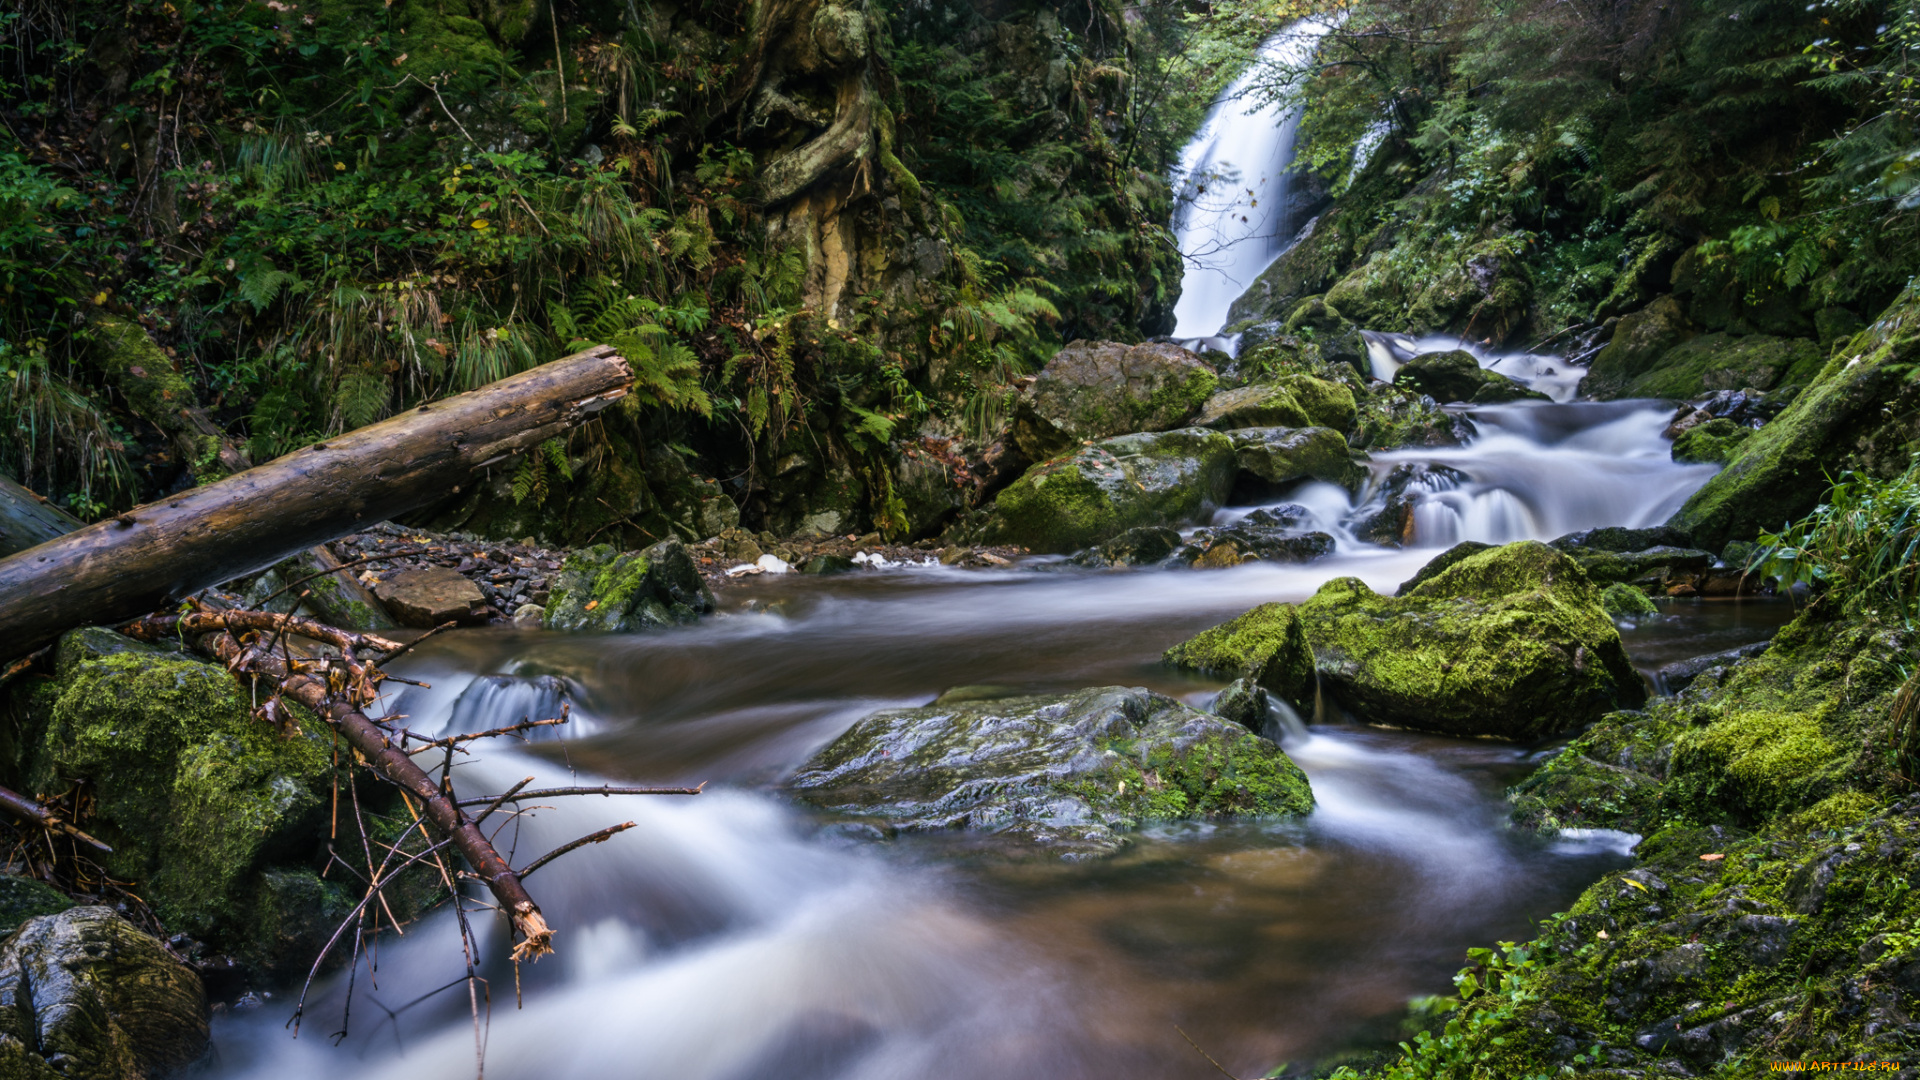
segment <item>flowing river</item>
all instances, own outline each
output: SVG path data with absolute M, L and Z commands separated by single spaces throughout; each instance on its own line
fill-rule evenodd
M 819 818 L 780 793 L 780 778 L 863 714 L 976 683 L 1050 692 L 1111 684 L 1146 686 L 1203 705 L 1220 686 L 1159 665 L 1166 646 L 1263 601 L 1301 599 L 1332 576 L 1356 575 L 1387 592 L 1455 539 L 1549 538 L 1580 527 L 1659 522 L 1713 471 L 1668 461 L 1661 403 L 1490 406 L 1469 414 L 1482 435 L 1467 447 L 1377 454 L 1376 478 L 1409 461 L 1446 465 L 1463 478 L 1434 488 L 1415 511 L 1418 548 L 1359 544 L 1344 528 L 1359 499 L 1319 486 L 1290 493 L 1340 538 L 1335 555 L 1308 565 L 1249 564 L 1225 571 L 1082 572 L 1044 563 L 997 572 L 911 566 L 825 578 L 762 578 L 723 591 L 723 615 L 671 632 L 605 637 L 479 630 L 435 638 L 406 672 L 432 684 L 392 703 L 417 731 L 483 730 L 572 703 L 575 723 L 519 753 L 492 748 L 455 771 L 467 791 L 500 791 L 528 774 L 551 783 L 709 782 L 703 796 L 568 799 L 519 820 L 518 861 L 606 825 L 632 819 L 637 828 L 556 861 L 532 883 L 557 933 L 557 955 L 522 969 L 519 995 L 497 931 L 484 940 L 493 1007 L 484 1031 L 486 1075 L 504 1080 L 648 1075 L 684 1080 L 1218 1076 L 1188 1039 L 1240 1076 L 1392 1043 L 1409 998 L 1446 992 L 1467 947 L 1520 938 L 1600 874 L 1623 864 L 1632 838 L 1606 833 L 1544 841 L 1504 828 L 1502 791 L 1535 763 L 1542 748 L 1366 728 L 1328 714 L 1307 725 L 1277 717 L 1274 733 L 1310 776 L 1319 806 L 1305 821 L 1190 824 L 1149 829 L 1112 859 L 1073 863 L 952 834 L 872 841 L 859 826 Z M 360 970 L 347 1037 L 336 1047 L 325 1036 L 341 1027 L 344 975 L 322 984 L 300 1039 L 283 1028 L 291 1004 L 280 996 L 216 1023 L 222 1076 L 295 1080 L 339 1075 L 419 1080 L 473 1076 L 475 1048 L 453 915 L 441 911 L 379 946 L 377 971 Z M 1766 637 L 1789 614 L 1782 604 L 1688 601 L 1625 631 L 1643 667 Z

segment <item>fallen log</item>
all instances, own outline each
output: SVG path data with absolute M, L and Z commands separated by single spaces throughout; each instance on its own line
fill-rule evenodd
M 359 656 L 361 650 L 400 651 L 401 645 L 373 635 L 344 631 L 300 617 L 264 612 L 229 611 L 147 616 L 124 628 L 126 635 L 152 642 L 176 637 L 191 641 L 223 662 L 236 675 L 266 681 L 272 694 L 297 701 L 323 720 L 357 752 L 368 767 L 419 803 L 428 822 L 463 855 L 474 876 L 488 888 L 522 939 L 513 948 L 514 960 L 534 959 L 551 952 L 552 930 L 521 882 L 523 874 L 513 870 L 458 802 L 402 749 L 387 730 L 365 715 L 363 708 L 377 698 L 380 674 Z M 337 648 L 339 656 L 305 659 L 277 648 L 281 635 L 294 634 Z
M 30 490 L 0 474 L 0 558 L 30 548 L 83 527 L 83 523 L 45 500 Z
M 126 622 L 204 588 L 265 568 L 294 553 L 459 492 L 478 471 L 572 428 L 631 391 L 631 367 L 609 347 L 600 346 L 311 446 L 206 486 L 181 493 L 0 559 L 0 659 L 18 657 L 48 643 L 73 626 Z

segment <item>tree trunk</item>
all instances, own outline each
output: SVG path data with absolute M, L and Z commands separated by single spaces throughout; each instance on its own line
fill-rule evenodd
M 83 527 L 83 523 L 5 476 L 0 474 L 0 558 L 33 547 Z
M 477 471 L 566 431 L 630 392 L 633 376 L 627 361 L 601 346 L 300 450 L 215 483 L 144 506 L 0 560 L 0 659 L 27 654 L 74 626 L 128 621 L 211 585 L 263 569 L 296 552 L 457 493 Z

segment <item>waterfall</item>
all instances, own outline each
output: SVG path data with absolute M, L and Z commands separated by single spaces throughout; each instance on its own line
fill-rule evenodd
M 1182 155 L 1174 181 L 1180 202 L 1173 221 L 1179 249 L 1187 261 L 1176 309 L 1176 339 L 1216 335 L 1225 324 L 1230 306 L 1291 243 L 1300 223 L 1290 220 L 1288 209 L 1299 110 L 1248 96 L 1263 68 L 1297 65 L 1306 59 L 1329 27 L 1310 20 L 1297 23 L 1262 44 L 1255 62 L 1220 95 Z

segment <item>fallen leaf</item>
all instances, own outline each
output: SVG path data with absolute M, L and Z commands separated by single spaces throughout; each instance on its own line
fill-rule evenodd
M 599 606 L 599 602 L 596 600 L 586 604 L 583 610 L 586 611 L 591 611 Z
M 1726 857 L 1721 853 L 1710 853 L 1699 856 L 1700 860 L 1710 862 L 1722 860 Z
M 1649 890 L 1647 886 L 1636 880 L 1631 878 L 1624 878 L 1625 883 L 1643 892 L 1648 892 Z
M 1597 937 L 1602 940 L 1610 940 L 1609 934 L 1603 929 L 1597 932 Z

